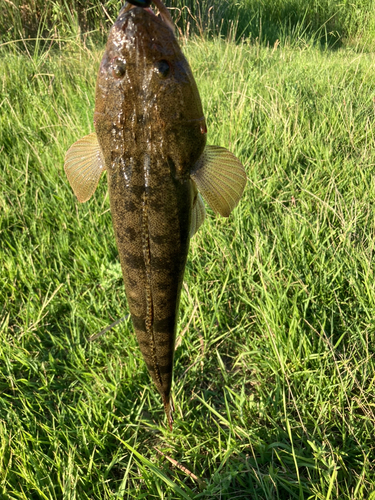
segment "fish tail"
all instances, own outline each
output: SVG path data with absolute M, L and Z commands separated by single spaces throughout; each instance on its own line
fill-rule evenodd
M 173 416 L 174 408 L 173 401 L 171 396 L 166 396 L 162 396 L 165 412 L 170 430 L 171 432 L 173 429 Z

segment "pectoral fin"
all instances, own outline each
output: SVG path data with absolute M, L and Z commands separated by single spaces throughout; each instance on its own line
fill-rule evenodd
M 225 217 L 229 216 L 232 210 L 236 207 L 243 192 L 246 182 L 246 174 L 243 166 L 239 160 L 230 152 L 224 148 L 216 146 L 207 146 L 191 172 L 191 177 L 194 181 L 203 197 L 214 211 Z
M 95 133 L 91 133 L 74 143 L 67 152 L 65 156 L 64 168 L 69 182 L 79 202 L 83 203 L 91 197 L 95 191 L 102 173 L 105 167 L 102 153 Z

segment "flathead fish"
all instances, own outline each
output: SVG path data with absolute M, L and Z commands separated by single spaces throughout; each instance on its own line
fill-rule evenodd
M 180 296 L 190 239 L 205 219 L 205 207 L 201 195 L 216 213 L 227 218 L 240 199 L 246 182 L 245 171 L 239 160 L 225 148 L 206 145 L 206 124 L 197 87 L 190 68 L 177 42 L 171 17 L 161 0 L 153 0 L 159 11 L 158 17 L 150 7 L 151 0 L 134 0 L 124 6 L 110 31 L 108 40 L 97 78 L 94 120 L 95 132 L 80 139 L 66 153 L 64 168 L 70 184 L 79 201 L 84 203 L 93 195 L 103 171 L 107 171 L 111 213 L 131 317 L 140 348 L 152 379 L 161 395 L 170 428 L 172 424 L 171 390 L 176 329 Z

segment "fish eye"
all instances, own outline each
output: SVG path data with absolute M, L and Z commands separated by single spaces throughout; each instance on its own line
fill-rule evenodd
M 156 62 L 155 66 L 156 70 L 161 78 L 166 78 L 168 75 L 170 71 L 170 64 L 165 60 L 161 60 L 157 62 Z
M 124 60 L 117 58 L 115 58 L 112 62 L 112 75 L 116 78 L 120 78 L 124 76 L 126 72 L 126 64 Z

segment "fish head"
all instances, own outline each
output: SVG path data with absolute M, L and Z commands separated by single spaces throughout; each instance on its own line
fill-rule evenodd
M 172 170 L 177 178 L 187 178 L 191 167 L 201 155 L 206 143 L 206 127 L 201 102 L 196 84 L 189 65 L 180 48 L 174 33 L 174 29 L 168 12 L 160 0 L 155 0 L 161 13 L 157 17 L 152 9 L 125 4 L 111 29 L 103 58 L 101 62 L 97 82 L 94 121 L 99 143 L 104 155 L 107 167 L 114 167 L 114 156 L 122 155 L 135 156 L 141 151 L 160 156 L 170 163 Z

